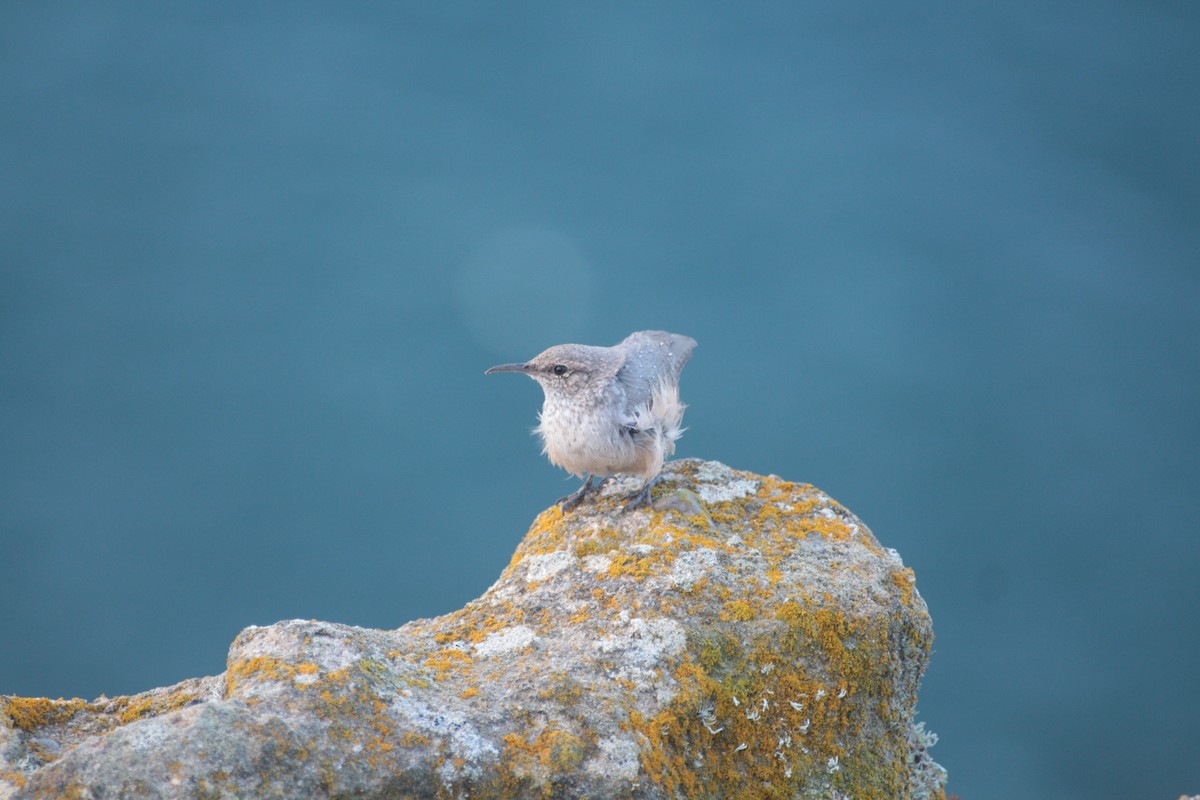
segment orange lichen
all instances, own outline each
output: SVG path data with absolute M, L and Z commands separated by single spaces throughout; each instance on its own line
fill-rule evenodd
M 508 734 L 501 738 L 505 748 L 504 759 L 515 774 L 540 772 L 541 782 L 549 781 L 575 768 L 583 760 L 586 746 L 582 738 L 568 731 L 554 728 L 547 728 L 539 733 L 535 739 L 529 740 L 517 733 Z
M 877 556 L 883 551 L 873 537 L 841 507 L 814 494 L 812 488 L 769 479 L 761 483 L 754 498 L 711 504 L 709 510 L 720 525 L 736 523 L 743 542 L 768 557 L 765 583 L 705 589 L 706 602 L 720 602 L 718 617 L 732 627 L 749 623 L 776 627 L 776 632 L 735 633 L 737 626 L 689 641 L 689 654 L 674 672 L 679 690 L 670 704 L 651 717 L 631 709 L 626 726 L 643 737 L 642 771 L 669 796 L 704 797 L 752 796 L 768 798 L 791 797 L 816 774 L 836 788 L 890 797 L 903 793 L 907 774 L 906 754 L 898 738 L 861 739 L 870 721 L 876 731 L 892 731 L 903 709 L 892 702 L 893 685 L 888 665 L 894 620 L 884 615 L 856 616 L 826 591 L 814 597 L 802 590 L 781 601 L 777 595 L 786 577 L 781 565 L 793 546 L 788 539 L 816 535 L 828 540 L 858 544 Z M 894 574 L 903 602 L 909 606 L 911 581 Z M 841 567 L 861 573 L 860 565 L 842 559 Z M 928 646 L 919 628 L 911 645 Z M 746 635 L 757 644 L 747 651 L 741 640 Z M 856 751 L 846 749 L 849 742 L 857 742 Z
M 410 731 L 406 731 L 400 735 L 399 740 L 400 747 L 408 748 L 427 747 L 430 743 L 430 738 L 427 736 Z
M 45 726 L 67 722 L 83 709 L 90 705 L 85 701 L 76 697 L 70 700 L 59 699 L 10 697 L 3 700 L 0 711 L 10 719 L 14 727 L 27 732 L 33 732 Z
M 169 712 L 193 704 L 199 700 L 199 695 L 191 691 L 182 690 L 162 695 L 147 695 L 134 698 L 119 698 L 115 703 L 118 709 L 118 721 L 123 725 L 147 717 Z
M 641 765 L 646 776 L 668 794 L 692 797 L 728 797 L 746 793 L 765 798 L 794 797 L 800 782 L 817 773 L 827 773 L 834 786 L 849 786 L 894 797 L 902 788 L 906 767 L 902 754 L 872 750 L 869 754 L 848 752 L 842 742 L 859 741 L 869 717 L 891 709 L 856 697 L 853 688 L 859 680 L 870 683 L 879 666 L 848 660 L 844 646 L 827 635 L 840 630 L 846 637 L 874 632 L 874 623 L 868 620 L 837 620 L 824 609 L 788 604 L 777 615 L 806 630 L 818 632 L 814 641 L 784 634 L 748 653 L 737 646 L 736 639 L 708 640 L 673 673 L 680 689 L 672 703 L 651 718 L 631 710 L 627 725 L 645 738 Z M 851 672 L 831 682 L 804 673 L 802 663 L 834 662 Z M 819 658 L 807 659 L 803 656 L 811 650 L 822 651 Z M 704 750 L 703 760 L 688 754 Z M 832 758 L 838 769 L 828 773 Z
M 900 602 L 906 606 L 911 606 L 915 583 L 915 573 L 909 568 L 905 567 L 893 571 L 890 575 L 891 580 L 898 587 Z
M 756 611 L 753 605 L 748 601 L 739 599 L 728 602 L 724 604 L 724 610 L 720 615 L 722 620 L 747 621 L 754 619 L 757 615 Z
M 293 678 L 297 672 L 297 668 L 277 658 L 265 656 L 255 656 L 228 664 L 227 675 L 227 685 L 230 692 L 240 682 L 248 680 L 287 680 Z
M 425 666 L 435 671 L 434 680 L 439 681 L 445 680 L 453 672 L 460 673 L 471 665 L 472 657 L 462 650 L 451 648 L 439 650 L 424 660 Z
M 653 559 L 649 557 L 641 557 L 628 553 L 618 553 L 612 559 L 605 574 L 611 578 L 628 577 L 638 581 L 644 580 L 652 572 L 655 562 L 659 559 Z
M 5 771 L 0 773 L 0 780 L 6 781 L 12 784 L 18 788 L 22 788 L 26 785 L 27 779 L 23 773 L 15 771 Z

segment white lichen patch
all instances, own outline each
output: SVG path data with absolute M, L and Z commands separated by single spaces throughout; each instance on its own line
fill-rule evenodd
M 235 662 L 258 658 L 278 658 L 281 653 L 295 652 L 299 644 L 303 642 L 303 660 L 316 663 L 322 672 L 331 672 L 352 667 L 362 658 L 362 651 L 345 640 L 344 636 L 334 635 L 336 627 L 328 623 L 297 619 L 265 627 L 251 626 L 243 630 L 230 650 L 229 660 Z
M 474 646 L 475 656 L 485 658 L 522 650 L 534 643 L 538 638 L 531 628 L 521 625 L 517 625 L 490 634 L 481 642 Z
M 698 495 L 706 503 L 716 503 L 736 500 L 756 493 L 760 485 L 758 481 L 748 480 L 739 480 L 719 485 L 703 484 L 698 487 Z
M 639 617 L 630 619 L 622 633 L 601 638 L 595 642 L 596 648 L 602 653 L 623 652 L 622 665 L 647 671 L 660 665 L 664 660 L 674 657 L 683 651 L 686 645 L 686 632 L 682 625 L 673 619 L 663 618 L 647 620 Z
M 611 478 L 605 482 L 600 491 L 600 497 L 622 496 L 630 494 L 640 489 L 642 485 L 642 481 L 635 477 L 622 476 Z
M 716 551 L 710 548 L 700 548 L 683 552 L 675 559 L 668 574 L 668 580 L 671 585 L 685 592 L 690 592 L 696 583 L 705 578 L 715 569 L 718 563 L 718 555 Z
M 398 697 L 392 707 L 410 722 L 415 732 L 446 742 L 449 757 L 438 771 L 438 775 L 447 789 L 454 783 L 463 779 L 474 780 L 482 776 L 486 767 L 498 761 L 500 755 L 496 746 L 482 735 L 474 723 L 462 714 L 445 707 L 434 708 L 424 703 Z
M 526 570 L 525 581 L 531 583 L 544 581 L 556 575 L 574 564 L 576 560 L 574 556 L 565 551 L 560 550 L 540 555 L 531 556 L 525 559 Z
M 597 740 L 598 754 L 587 761 L 584 767 L 586 771 L 596 776 L 616 778 L 618 780 L 632 781 L 637 778 L 640 768 L 640 748 L 633 739 L 619 736 L 609 736 Z
M 717 461 L 704 461 L 697 467 L 695 475 L 697 482 L 708 483 L 722 482 L 734 476 L 733 470 L 727 466 Z
M 607 554 L 594 554 L 586 556 L 582 559 L 582 566 L 585 572 L 604 572 L 608 570 L 612 562 L 612 557 Z
M 731 501 L 756 493 L 761 484 L 759 480 L 738 477 L 738 473 L 718 462 L 708 461 L 701 464 L 696 470 L 697 494 L 706 503 L 711 503 Z

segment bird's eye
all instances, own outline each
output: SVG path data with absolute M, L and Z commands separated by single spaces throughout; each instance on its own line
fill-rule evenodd
M 551 371 L 558 376 L 563 376 L 569 371 L 567 366 L 560 364 L 558 364 L 553 366 Z

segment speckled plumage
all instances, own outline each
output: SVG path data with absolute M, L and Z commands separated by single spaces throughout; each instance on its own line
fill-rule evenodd
M 567 344 L 551 347 L 524 364 L 507 364 L 491 368 L 488 372 L 521 372 L 538 381 L 546 395 L 535 431 L 542 440 L 544 453 L 552 463 L 575 475 L 589 478 L 579 492 L 561 500 L 568 509 L 592 492 L 592 476 L 632 475 L 643 481 L 635 500 L 643 503 L 666 458 L 674 453 L 685 407 L 679 398 L 679 375 L 697 343 L 689 337 L 660 331 L 639 331 L 612 347 Z

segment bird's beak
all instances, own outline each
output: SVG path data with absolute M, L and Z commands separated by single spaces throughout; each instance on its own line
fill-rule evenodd
M 486 370 L 484 374 L 489 374 L 501 372 L 515 372 L 528 373 L 531 369 L 527 364 L 521 363 L 515 363 L 511 364 L 506 364 L 495 366 Z

